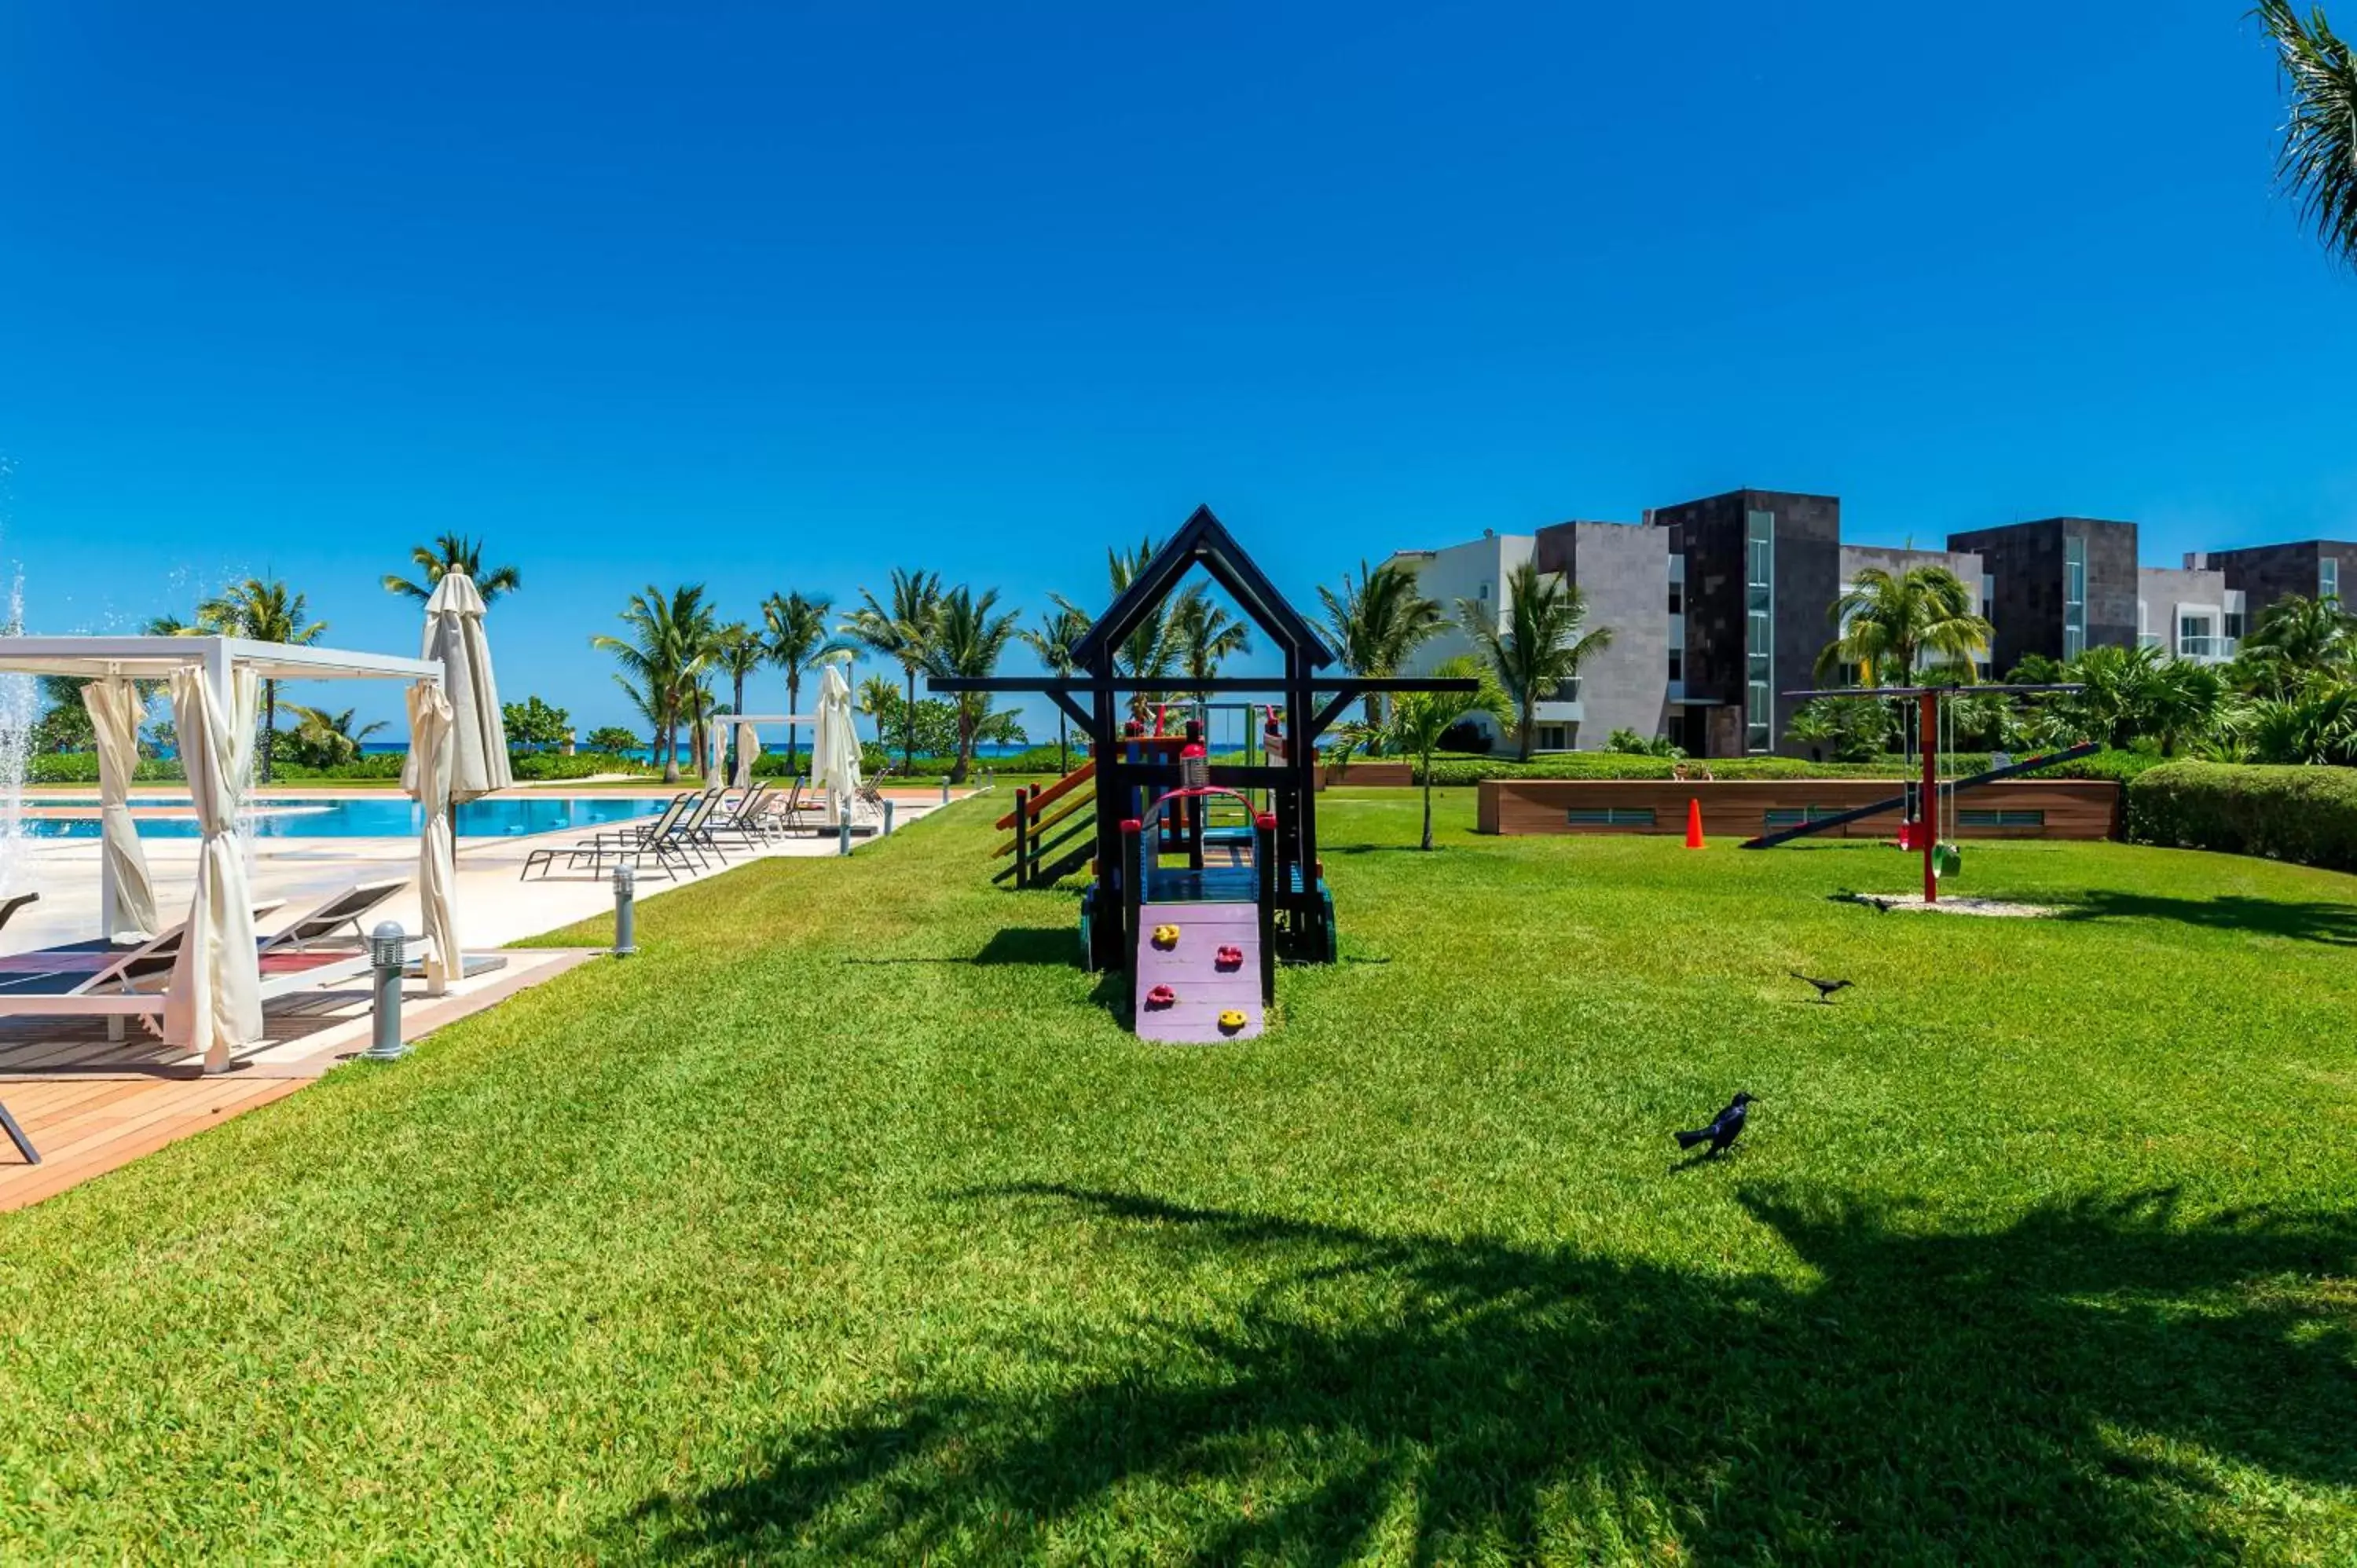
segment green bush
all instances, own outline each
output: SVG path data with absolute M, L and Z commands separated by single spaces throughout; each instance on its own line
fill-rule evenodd
M 2357 769 L 2316 765 L 2266 766 L 2182 761 L 2151 768 L 2126 784 L 2126 833 L 2133 842 L 2259 856 L 2357 873 Z
M 358 780 L 399 779 L 403 770 L 405 756 L 397 752 L 365 755 L 347 762 L 325 766 L 308 766 L 280 757 L 274 761 L 274 782 L 282 783 L 313 780 Z
M 608 753 L 584 751 L 569 755 L 559 752 L 512 753 L 511 759 L 511 773 L 518 781 L 538 781 L 576 779 L 604 774 L 653 776 L 660 770 L 633 757 Z
M 27 779 L 30 784 L 98 784 L 100 774 L 98 757 L 94 752 L 39 753 L 29 757 Z M 181 781 L 186 777 L 178 760 L 142 758 L 135 773 L 135 781 L 144 783 Z

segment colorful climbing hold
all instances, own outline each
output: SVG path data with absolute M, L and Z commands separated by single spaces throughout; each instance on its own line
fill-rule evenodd
M 1174 1004 L 1177 999 L 1176 993 L 1172 987 L 1167 984 L 1157 984 L 1148 991 L 1146 997 L 1146 1005 L 1153 1008 L 1164 1008 Z
M 1180 936 L 1180 929 L 1177 925 L 1164 924 L 1156 926 L 1152 934 L 1153 946 L 1163 950 L 1170 950 L 1178 945 Z
M 1240 1009 L 1225 1009 L 1218 1016 L 1218 1026 L 1223 1032 L 1233 1033 L 1243 1028 L 1248 1021 L 1246 1014 Z
M 1232 969 L 1240 967 L 1243 961 L 1243 953 L 1240 947 L 1226 944 L 1217 950 L 1215 961 L 1218 967 L 1223 969 Z

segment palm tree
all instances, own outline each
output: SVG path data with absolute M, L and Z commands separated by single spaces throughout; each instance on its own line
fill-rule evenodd
M 614 656 L 623 668 L 615 680 L 652 726 L 666 783 L 679 781 L 678 726 L 694 702 L 694 694 L 716 651 L 716 614 L 704 600 L 703 585 L 682 585 L 667 595 L 651 584 L 632 597 L 619 618 L 628 629 L 628 638 L 598 633 L 591 639 L 591 647 Z
M 1205 739 L 1209 737 L 1208 707 L 1211 695 L 1209 688 L 1224 660 L 1250 650 L 1249 628 L 1243 620 L 1200 593 L 1183 604 L 1175 623 L 1179 665 L 1187 679 L 1196 683 L 1195 697 L 1203 709 Z
M 1205 595 L 1202 584 L 1192 584 L 1168 597 L 1145 617 L 1114 650 L 1114 662 L 1118 671 L 1138 682 L 1165 681 L 1180 662 L 1183 647 L 1178 628 L 1193 605 Z M 1112 547 L 1107 551 L 1108 575 L 1114 600 L 1144 572 L 1158 547 L 1149 536 L 1133 553 Z M 1133 693 L 1130 703 L 1132 716 L 1143 716 L 1150 704 L 1151 693 Z M 1085 616 L 1071 600 L 1051 594 L 1051 600 L 1059 610 Z
M 1613 629 L 1602 626 L 1582 634 L 1587 609 L 1583 590 L 1559 574 L 1541 574 L 1534 563 L 1523 562 L 1508 577 L 1503 625 L 1487 600 L 1459 599 L 1458 606 L 1458 621 L 1490 664 L 1512 704 L 1518 726 L 1518 758 L 1527 761 L 1534 738 L 1536 704 L 1576 678 L 1586 660 L 1611 644 Z
M 999 592 L 993 588 L 977 596 L 963 584 L 942 599 L 930 650 L 929 671 L 936 675 L 981 678 L 994 674 L 1008 643 L 1013 639 L 1018 617 L 1015 612 L 995 612 Z M 978 734 L 991 717 L 987 693 L 960 693 L 954 697 L 958 748 L 950 777 L 951 784 L 963 783 L 971 770 Z
M 873 675 L 862 682 L 858 689 L 856 705 L 858 711 L 870 718 L 876 732 L 876 743 L 880 748 L 886 745 L 884 717 L 899 700 L 899 694 L 884 676 Z
M 1411 693 L 1399 695 L 1393 703 L 1386 739 L 1391 750 L 1416 757 L 1423 785 L 1423 824 L 1420 848 L 1428 851 L 1433 848 L 1431 762 L 1448 729 L 1474 714 L 1484 714 L 1501 724 L 1513 721 L 1514 707 L 1491 670 L 1469 656 L 1460 656 L 1443 661 L 1434 674 L 1450 678 L 1472 677 L 1480 681 L 1479 690 L 1470 696 L 1440 693 Z
M 840 632 L 884 658 L 900 663 L 906 678 L 906 705 L 903 714 L 903 773 L 912 772 L 916 719 L 915 677 L 929 666 L 943 599 L 938 573 L 894 569 L 888 601 L 880 601 L 870 590 L 861 588 L 862 603 L 841 623 Z
M 1019 630 L 1016 636 L 1034 652 L 1046 674 L 1055 677 L 1071 677 L 1079 672 L 1073 651 L 1087 634 L 1092 623 L 1088 615 L 1073 607 L 1059 602 L 1053 609 L 1043 614 L 1039 628 Z M 1069 717 L 1060 705 L 1058 709 L 1060 772 L 1069 773 Z
M 2193 660 L 2169 659 L 2158 661 L 2147 674 L 2139 695 L 2137 716 L 2139 732 L 2158 740 L 2163 756 L 2174 757 L 2182 744 L 2203 741 L 2216 729 L 2228 703 L 2229 688 L 2223 672 L 2216 666 Z
M 422 602 L 429 600 L 435 586 L 447 575 L 455 571 L 472 578 L 486 605 L 521 587 L 520 569 L 511 564 L 484 569 L 481 565 L 482 541 L 454 533 L 443 533 L 429 545 L 417 545 L 410 552 L 413 562 L 422 571 L 423 582 L 414 582 L 391 573 L 381 580 L 386 591 Z
M 1988 622 L 1973 611 L 1973 595 L 1953 573 L 1940 566 L 1920 566 L 1898 574 L 1869 567 L 1835 601 L 1828 613 L 1838 633 L 1817 658 L 1816 673 L 1820 681 L 1831 677 L 1845 664 L 1859 667 L 1866 685 L 1886 676 L 1890 683 L 1906 683 L 1932 657 L 1955 664 L 1959 682 L 1972 679 L 1974 660 L 1986 650 L 1993 631 Z
M 1325 610 L 1326 627 L 1343 666 L 1353 674 L 1373 678 L 1394 677 L 1419 647 L 1447 628 L 1447 617 L 1441 606 L 1423 594 L 1415 572 L 1396 562 L 1387 562 L 1371 569 L 1362 558 L 1357 583 L 1345 572 L 1340 592 L 1322 586 L 1318 590 Z M 1371 726 L 1382 723 L 1382 698 L 1372 693 L 1365 699 L 1365 720 Z
M 2276 158 L 2276 174 L 2279 187 L 2300 204 L 2302 221 L 2312 227 L 2330 254 L 2357 265 L 2357 66 L 2349 45 L 2332 34 L 2321 7 L 2313 8 L 2304 21 L 2288 0 L 2261 0 L 2255 11 L 2274 45 L 2289 95 L 2289 114 Z
M 2309 684 L 2317 675 L 2332 676 L 2347 671 L 2357 660 L 2357 618 L 2348 614 L 2335 596 L 2311 599 L 2296 594 L 2286 596 L 2270 605 L 2242 645 L 2240 656 L 2255 682 L 2273 695 L 2283 695 Z
M 746 712 L 744 692 L 746 680 L 769 661 L 769 650 L 764 636 L 740 620 L 720 628 L 714 635 L 713 667 L 731 679 L 732 686 L 732 712 L 740 715 Z
M 848 652 L 846 645 L 828 634 L 827 623 L 833 602 L 824 596 L 808 596 L 797 591 L 782 596 L 772 594 L 762 605 L 769 658 L 785 672 L 789 714 L 798 714 L 800 685 L 804 675 L 827 660 Z M 789 772 L 794 771 L 798 747 L 798 725 L 789 723 Z
M 308 618 L 306 596 L 291 591 L 283 580 L 249 577 L 199 603 L 196 614 L 198 632 L 300 646 L 316 643 L 328 628 L 328 623 Z M 274 779 L 277 681 L 266 679 L 263 684 L 264 708 L 261 778 L 265 784 Z
M 288 707 L 297 722 L 288 736 L 297 760 L 313 767 L 329 768 L 357 760 L 362 754 L 366 738 L 388 727 L 382 720 L 355 726 L 356 709 L 336 712 L 290 703 Z

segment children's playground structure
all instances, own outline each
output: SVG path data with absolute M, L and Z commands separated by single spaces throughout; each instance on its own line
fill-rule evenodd
M 1092 758 L 1061 780 L 1023 796 L 1002 827 L 1014 827 L 1013 863 L 997 879 L 1044 886 L 1088 864 L 1095 872 L 1082 901 L 1082 952 L 1092 972 L 1127 972 L 1138 1034 L 1152 1040 L 1206 1041 L 1256 1036 L 1273 996 L 1276 960 L 1330 963 L 1336 956 L 1335 912 L 1317 846 L 1317 743 L 1329 726 L 1369 693 L 1476 691 L 1471 679 L 1329 676 L 1336 657 L 1207 508 L 1200 508 L 1148 561 L 1074 648 L 1075 677 L 934 677 L 931 692 L 1045 694 L 1089 737 Z M 1280 673 L 1197 680 L 1134 678 L 1117 671 L 1121 648 L 1199 566 L 1226 593 L 1281 659 Z M 1222 765 L 1211 761 L 1200 718 L 1170 730 L 1157 696 L 1263 697 L 1263 762 Z
M 2084 689 L 2076 683 L 1978 684 L 1858 687 L 1787 692 L 1787 697 L 1913 700 L 1917 704 L 1915 743 L 1922 768 L 1920 782 L 1910 783 L 1903 793 L 1857 809 L 1811 819 L 1796 826 L 1757 837 L 1741 844 L 1746 849 L 1770 848 L 1892 811 L 1903 812 L 1899 840 L 1901 849 L 1919 851 L 1922 861 L 1922 897 L 1927 905 L 1937 903 L 1939 880 L 1962 870 L 1962 855 L 1954 822 L 1954 798 L 1959 793 L 2067 762 L 2102 749 L 2099 744 L 2088 743 L 1946 781 L 1938 777 L 1939 757 L 1948 749 L 1941 738 L 1947 734 L 1945 702 L 1957 696 L 2074 693 Z

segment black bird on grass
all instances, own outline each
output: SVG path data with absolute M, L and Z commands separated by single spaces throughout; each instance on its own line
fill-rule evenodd
M 1747 1091 L 1738 1093 L 1706 1127 L 1695 1130 L 1676 1132 L 1674 1135 L 1681 1149 L 1689 1149 L 1707 1140 L 1710 1146 L 1705 1157 L 1715 1156 L 1732 1145 L 1740 1135 L 1748 1120 L 1748 1108 L 1754 1099 Z
M 1787 972 L 1794 978 L 1801 980 L 1815 988 L 1819 993 L 1818 1002 L 1830 1005 L 1833 994 L 1854 984 L 1852 981 L 1846 979 L 1826 980 L 1812 977 L 1798 972 Z

